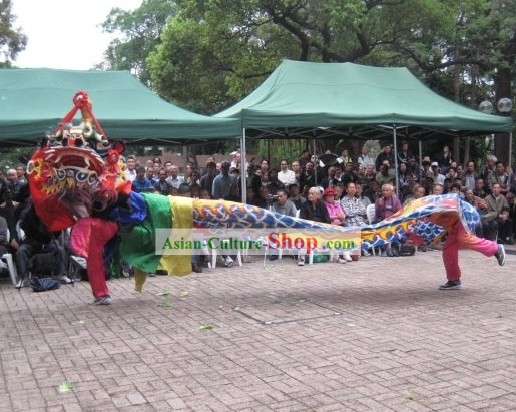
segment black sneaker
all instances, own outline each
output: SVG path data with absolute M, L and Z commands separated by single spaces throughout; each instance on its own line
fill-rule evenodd
M 439 286 L 439 290 L 454 290 L 461 289 L 461 281 L 459 280 L 455 281 L 449 281 L 444 284 Z
M 496 258 L 500 266 L 504 266 L 506 260 L 506 256 L 504 246 L 502 245 L 498 245 L 497 251 L 495 255 L 494 255 Z

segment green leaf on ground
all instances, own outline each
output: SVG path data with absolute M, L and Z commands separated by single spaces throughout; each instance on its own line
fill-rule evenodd
M 170 295 L 170 291 L 166 290 L 163 290 L 159 292 L 158 291 L 157 296 L 166 296 Z
M 60 383 L 58 387 L 58 392 L 63 394 L 71 391 L 73 387 L 71 383 L 67 381 L 63 381 L 65 382 Z
M 412 401 L 414 400 L 414 396 L 413 395 L 409 393 L 409 394 L 406 395 L 405 398 L 406 401 Z
M 171 308 L 172 306 L 169 302 L 165 301 L 158 303 L 158 305 L 159 307 L 164 308 Z
M 213 328 L 213 326 L 208 324 L 204 324 L 199 327 L 200 332 L 201 331 L 205 331 L 212 330 Z
M 189 296 L 189 292 L 187 291 L 181 291 L 180 293 L 180 297 L 183 298 L 185 298 Z

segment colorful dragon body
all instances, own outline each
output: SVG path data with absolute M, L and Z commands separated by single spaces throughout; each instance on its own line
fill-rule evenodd
M 130 219 L 121 237 L 120 250 L 122 257 L 142 273 L 155 271 L 159 267 L 164 268 L 172 275 L 182 275 L 191 271 L 190 256 L 186 259 L 175 256 L 160 256 L 155 253 L 155 229 L 204 227 L 219 228 L 268 228 L 309 229 L 318 230 L 322 233 L 347 233 L 354 229 L 318 223 L 281 215 L 247 204 L 218 200 L 189 199 L 155 194 L 136 195 L 130 191 L 130 182 L 124 179 L 124 166 L 119 161 L 124 144 L 107 145 L 107 140 L 94 115 L 86 92 L 80 92 L 74 98 L 74 109 L 65 117 L 53 136 L 36 151 L 28 165 L 28 176 L 34 205 L 40 218 L 50 231 L 57 231 L 76 226 L 72 233 L 72 245 L 77 253 L 91 258 L 91 250 L 95 249 L 95 257 L 100 254 L 95 239 L 100 237 L 98 231 L 109 230 L 109 236 L 114 236 L 114 225 L 101 225 L 90 217 L 94 202 L 101 198 L 107 208 L 119 194 L 129 195 L 138 215 L 137 219 Z M 394 243 L 422 244 L 437 241 L 454 225 L 460 220 L 469 231 L 480 219 L 472 207 L 454 195 L 430 196 L 416 200 L 399 213 L 379 223 L 359 228 L 363 249 Z M 68 124 L 79 109 L 84 116 L 78 128 Z M 111 213 L 111 218 L 124 225 L 124 213 Z M 88 262 L 88 267 L 94 267 L 102 273 L 101 262 Z

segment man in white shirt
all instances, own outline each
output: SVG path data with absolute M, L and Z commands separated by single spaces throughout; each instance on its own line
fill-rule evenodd
M 179 188 L 180 183 L 184 183 L 182 178 L 178 176 L 178 167 L 175 165 L 171 165 L 169 171 L 170 175 L 166 180 L 170 185 L 176 188 Z
M 361 149 L 361 154 L 358 158 L 358 164 L 367 166 L 370 165 L 375 165 L 375 159 L 372 158 L 369 154 L 369 148 L 367 145 L 363 145 Z
M 288 162 L 286 159 L 282 159 L 280 163 L 281 170 L 278 173 L 278 179 L 287 187 L 291 184 L 296 183 L 296 175 L 294 171 L 289 169 L 288 168 Z
M 136 171 L 135 166 L 136 168 L 136 159 L 134 156 L 130 155 L 126 158 L 126 166 L 125 175 L 126 179 L 132 182 L 136 177 Z

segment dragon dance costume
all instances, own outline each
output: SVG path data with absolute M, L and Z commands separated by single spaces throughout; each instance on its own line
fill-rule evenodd
M 191 256 L 169 256 L 155 254 L 156 229 L 188 229 L 193 227 L 315 229 L 325 232 L 349 233 L 350 229 L 277 214 L 255 206 L 230 201 L 197 199 L 131 192 L 130 183 L 124 176 L 124 166 L 120 159 L 124 146 L 121 142 L 109 144 L 92 111 L 87 92 L 81 91 L 74 96 L 74 108 L 67 114 L 50 139 L 44 142 L 32 157 L 27 169 L 32 198 L 37 214 L 50 232 L 71 228 L 71 247 L 75 253 L 86 258 L 88 275 L 94 297 L 98 299 L 110 295 L 105 280 L 104 250 L 107 243 L 120 233 L 119 254 L 135 268 L 136 290 L 141 291 L 147 272 L 155 272 L 158 268 L 166 270 L 171 275 L 185 275 L 191 272 Z M 417 245 L 444 242 L 443 257 L 449 280 L 459 280 L 458 249 L 473 249 L 489 257 L 498 252 L 496 243 L 474 237 L 474 228 L 479 222 L 479 215 L 472 206 L 455 195 L 426 196 L 414 201 L 398 213 L 379 223 L 362 227 L 360 233 L 363 250 L 396 242 Z M 78 128 L 70 123 L 78 110 L 82 112 L 82 121 Z

